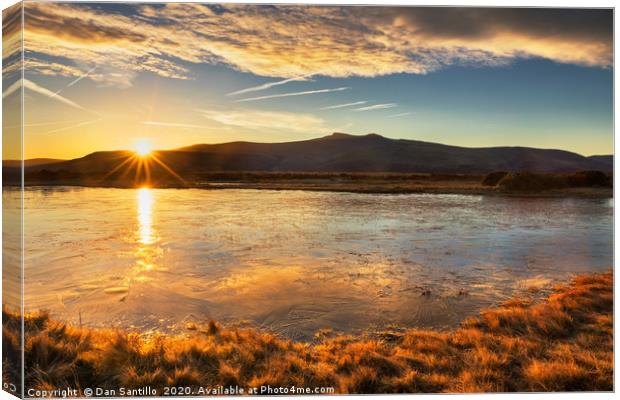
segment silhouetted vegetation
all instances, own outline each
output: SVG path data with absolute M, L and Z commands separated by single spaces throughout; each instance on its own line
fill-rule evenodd
M 613 178 L 611 174 L 608 174 L 601 171 L 580 171 L 567 176 L 568 182 L 569 187 L 613 187 Z
M 479 180 L 479 176 L 468 174 L 442 174 L 420 173 L 401 173 L 379 172 L 281 172 L 259 171 L 222 171 L 218 172 L 209 172 L 196 174 L 195 179 L 204 182 L 256 182 L 305 181 L 330 181 L 334 182 L 345 181 L 361 182 L 366 181 L 473 181 Z
M 301 190 L 370 193 L 392 193 L 503 194 L 603 197 L 612 196 L 613 174 L 600 171 L 583 171 L 567 174 L 496 171 L 483 176 L 474 174 L 442 173 L 364 172 L 310 172 L 244 171 L 218 171 L 196 172 L 179 176 L 153 162 L 148 172 L 143 168 L 131 167 L 104 172 L 98 170 L 86 174 L 51 166 L 41 169 L 31 168 L 26 170 L 24 180 L 25 186 L 53 186 L 68 185 L 94 187 L 113 187 L 132 188 L 146 186 L 156 188 L 251 189 L 280 190 Z M 5 185 L 16 185 L 21 183 L 21 172 L 18 168 L 5 167 L 3 175 Z
M 25 179 L 29 179 L 43 181 L 71 180 L 75 180 L 82 179 L 82 175 L 79 173 L 63 169 L 59 170 L 55 170 L 42 169 L 42 170 L 29 172 L 25 175 Z
M 499 182 L 502 179 L 509 173 L 505 171 L 498 171 L 496 172 L 492 172 L 488 174 L 484 177 L 482 181 L 482 185 L 487 186 L 496 186 Z
M 555 189 L 568 187 L 566 177 L 550 174 L 539 174 L 527 172 L 512 172 L 503 177 L 498 183 L 498 187 L 504 191 L 521 192 L 538 192 L 551 189 Z
M 25 319 L 26 341 L 25 349 L 26 387 L 46 389 L 64 387 L 140 388 L 146 384 L 158 388 L 169 385 L 195 386 L 236 385 L 259 387 L 263 385 L 279 386 L 334 387 L 337 393 L 473 392 L 536 391 L 613 391 L 613 366 L 612 273 L 576 277 L 571 284 L 560 288 L 544 302 L 535 303 L 528 299 L 515 299 L 495 308 L 482 311 L 479 317 L 467 319 L 456 330 L 444 332 L 412 329 L 402 333 L 390 331 L 372 338 L 335 335 L 320 331 L 313 343 L 294 342 L 252 329 L 224 328 L 212 321 L 191 331 L 191 337 L 157 335 L 148 337 L 109 330 L 82 329 L 53 320 L 45 313 L 28 314 Z M 5 310 L 3 314 L 4 345 L 8 352 L 19 352 L 19 318 Z
M 600 171 L 581 171 L 570 174 L 547 174 L 527 172 L 510 172 L 498 171 L 486 175 L 482 181 L 482 185 L 487 186 L 495 186 L 503 191 L 510 192 L 533 193 L 542 192 L 548 190 L 572 188 L 613 188 L 613 176 Z

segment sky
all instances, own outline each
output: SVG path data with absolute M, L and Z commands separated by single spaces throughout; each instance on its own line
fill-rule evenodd
M 24 3 L 24 157 L 76 158 L 98 150 L 130 149 L 145 140 L 157 149 L 170 149 L 200 143 L 216 143 L 240 140 L 266 142 L 306 140 L 338 132 L 357 134 L 376 133 L 387 137 L 429 141 L 468 147 L 523 146 L 564 149 L 586 155 L 613 153 L 613 19 L 611 10 L 295 6 L 178 4 L 52 3 Z M 20 102 L 19 24 L 5 24 L 3 60 L 4 106 Z M 5 150 L 3 158 L 19 158 Z M 5 124 L 15 124 L 15 118 L 5 118 Z M 2 18 L 10 22 L 10 10 Z

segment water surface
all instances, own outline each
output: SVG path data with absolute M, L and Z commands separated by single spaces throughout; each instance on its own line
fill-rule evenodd
M 565 280 L 575 273 L 611 269 L 613 202 L 608 199 L 558 199 L 412 194 L 392 195 L 294 191 L 68 188 L 28 188 L 25 194 L 26 302 L 29 309 L 47 309 L 57 318 L 85 325 L 179 332 L 190 322 L 203 322 L 213 318 L 228 324 L 245 324 L 268 329 L 294 339 L 306 339 L 324 327 L 352 334 L 391 326 L 448 328 L 487 306 L 494 305 L 516 294 L 531 294 Z

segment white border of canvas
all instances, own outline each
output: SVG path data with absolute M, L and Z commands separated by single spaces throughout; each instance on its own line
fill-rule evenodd
M 505 0 L 484 1 L 476 0 L 465 1 L 453 0 L 442 1 L 390 0 L 366 0 L 362 1 L 344 0 L 314 0 L 310 1 L 290 0 L 285 1 L 277 0 L 266 1 L 248 0 L 206 1 L 192 0 L 176 1 L 172 0 L 172 2 L 221 3 L 279 3 L 320 4 L 377 5 L 440 6 L 475 6 L 498 7 L 529 7 L 592 8 L 597 7 L 608 8 L 616 6 L 613 1 L 592 0 L 588 1 L 570 0 L 509 1 Z M 537 393 L 527 394 L 523 393 L 511 394 L 453 394 L 379 395 L 363 395 L 374 399 L 389 400 L 407 399 L 414 395 L 418 399 L 456 399 L 460 398 L 471 399 L 481 397 L 490 400 L 534 399 L 540 398 L 570 400 L 587 398 L 593 400 L 615 398 L 615 393 L 576 393 Z M 614 68 L 614 139 L 617 121 L 615 117 L 618 113 L 618 105 L 615 101 L 617 86 Z M 618 243 L 618 226 L 614 211 L 614 272 L 616 265 L 615 249 Z M 617 169 L 614 169 L 614 198 L 617 196 L 618 178 Z M 3 9 L 18 2 L 13 0 L 0 0 L 0 4 Z M 6 400 L 16 398 L 3 391 L 0 391 L 0 400 Z M 164 1 L 149 1 L 125 0 L 121 2 L 147 3 L 149 2 L 156 3 Z M 614 373 L 614 387 L 617 388 L 619 383 L 619 375 Z M 617 52 L 618 43 L 614 32 L 614 57 Z M 98 2 L 90 0 L 62 0 L 66 2 Z M 614 333 L 615 331 L 615 322 L 618 317 L 618 309 L 614 307 Z M 619 154 L 618 150 L 620 145 L 614 140 L 614 154 Z M 291 399 L 295 396 L 278 396 L 277 399 Z M 618 364 L 618 352 L 614 351 L 616 367 Z M 618 337 L 614 334 L 615 343 L 613 348 L 617 349 Z M 615 279 L 614 293 L 617 293 L 618 281 Z M 303 398 L 317 398 L 320 396 L 305 396 Z M 614 11 L 614 28 L 616 25 L 616 16 Z M 2 120 L 0 107 L 0 122 Z M 266 398 L 276 398 L 274 395 Z M 240 400 L 244 397 L 234 397 Z M 0 174 L 0 185 L 2 179 Z

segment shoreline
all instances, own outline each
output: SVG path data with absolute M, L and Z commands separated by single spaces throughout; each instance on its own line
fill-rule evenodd
M 233 189 L 240 190 L 306 191 L 321 192 L 377 194 L 423 194 L 436 195 L 443 194 L 511 197 L 538 198 L 581 198 L 600 199 L 613 198 L 614 192 L 613 188 L 595 187 L 584 187 L 553 189 L 532 192 L 516 191 L 505 191 L 496 187 L 484 186 L 478 183 L 465 182 L 458 185 L 449 185 L 453 182 L 444 182 L 440 181 L 436 184 L 429 184 L 394 182 L 366 182 L 362 183 L 320 182 L 209 182 L 182 185 L 178 184 L 155 184 L 147 187 L 154 189 L 188 189 L 221 190 Z M 30 182 L 23 187 L 67 187 L 136 189 L 147 186 L 134 185 L 104 184 L 93 184 L 81 182 L 60 182 L 56 183 L 42 182 Z M 5 184 L 4 187 L 20 188 L 18 184 Z
M 452 393 L 550 391 L 613 391 L 613 273 L 578 275 L 540 302 L 526 298 L 513 298 L 499 306 L 481 311 L 478 316 L 466 319 L 456 328 L 446 331 L 411 329 L 401 332 L 387 331 L 379 338 L 329 334 L 317 335 L 313 341 L 297 343 L 254 329 L 224 328 L 214 321 L 199 325 L 192 336 L 159 335 L 145 339 L 138 335 L 105 329 L 80 328 L 52 320 L 44 312 L 25 316 L 26 342 L 26 366 L 29 372 L 26 388 L 74 387 L 137 388 L 147 385 L 159 388 L 170 385 L 197 386 L 237 385 L 249 387 L 271 386 L 334 387 L 336 393 Z M 8 355 L 19 353 L 19 316 L 2 310 Z M 37 373 L 36 365 L 55 365 L 54 373 Z M 5 374 L 15 373 L 5 357 Z

